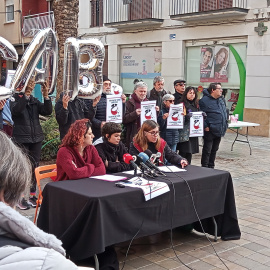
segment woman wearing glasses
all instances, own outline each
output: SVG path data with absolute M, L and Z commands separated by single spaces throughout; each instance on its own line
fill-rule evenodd
M 166 159 L 170 163 L 176 165 L 180 165 L 182 168 L 188 165 L 187 160 L 178 155 L 174 152 L 173 152 L 164 139 L 161 138 L 159 134 L 159 125 L 155 121 L 151 120 L 146 120 L 141 127 L 137 134 L 134 138 L 129 151 L 131 155 L 137 155 L 141 152 L 143 152 L 148 149 L 154 154 L 160 151 L 161 155 L 160 159 L 161 163 L 165 163 Z
M 55 181 L 66 180 L 74 180 L 78 179 L 85 178 L 92 176 L 104 175 L 106 172 L 105 166 L 96 149 L 92 144 L 94 136 L 92 132 L 90 120 L 86 119 L 82 119 L 80 120 L 76 120 L 70 127 L 67 133 L 63 139 L 61 147 L 58 151 L 56 165 L 57 163 L 57 176 Z
M 167 95 L 164 95 L 162 100 L 163 100 L 162 108 L 158 117 L 157 121 L 160 127 L 160 136 L 165 140 L 172 151 L 176 152 L 176 148 L 177 144 L 179 141 L 179 134 L 178 129 L 167 129 L 167 119 L 169 115 L 169 111 L 171 104 L 174 104 L 175 97 L 174 96 L 170 94 L 165 94 Z

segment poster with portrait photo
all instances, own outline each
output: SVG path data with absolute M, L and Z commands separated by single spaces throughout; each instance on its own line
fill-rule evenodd
M 200 82 L 211 82 L 212 80 L 210 79 L 211 73 L 213 67 L 214 59 L 214 55 L 215 47 L 213 46 L 209 46 L 205 47 L 201 47 L 201 52 L 200 71 Z
M 215 45 L 214 59 L 214 63 L 210 74 L 211 82 L 228 82 L 228 77 L 229 57 L 229 49 L 227 46 L 217 45 L 216 47 Z

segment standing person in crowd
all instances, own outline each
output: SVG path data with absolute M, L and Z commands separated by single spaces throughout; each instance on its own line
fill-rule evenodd
M 96 145 L 96 148 L 106 168 L 106 173 L 114 173 L 132 169 L 129 165 L 125 163 L 123 159 L 123 155 L 127 153 L 127 150 L 124 145 L 120 140 L 122 130 L 121 125 L 113 122 L 108 122 L 104 124 L 101 131 L 103 138 L 103 142 Z
M 96 112 L 96 106 L 100 99 L 100 96 L 95 98 L 92 103 L 91 105 L 87 106 L 84 101 L 84 100 L 77 97 L 74 98 L 74 100 L 70 101 L 70 98 L 68 94 L 61 93 L 60 97 L 58 100 L 55 105 L 55 109 L 56 119 L 58 123 L 59 126 L 60 136 L 61 141 L 67 133 L 70 126 L 73 123 L 77 120 L 83 119 L 84 118 L 88 118 L 91 122 Z
M 30 80 L 25 90 L 25 93 L 16 93 L 14 96 L 14 102 L 12 99 L 10 102 L 10 107 L 14 124 L 13 135 L 14 139 L 19 145 L 27 154 L 30 158 L 32 166 L 32 179 L 30 189 L 30 196 L 28 202 L 23 198 L 22 199 L 18 206 L 21 210 L 29 209 L 29 205 L 36 208 L 36 180 L 34 171 L 39 165 L 42 143 L 44 139 L 42 128 L 40 124 L 39 118 L 39 114 L 45 116 L 52 114 L 52 103 L 50 98 L 48 95 L 48 90 L 47 83 L 42 84 L 42 92 L 44 100 L 44 103 L 42 103 L 36 98 L 31 95 L 32 92 L 35 86 L 35 82 L 32 80 Z
M 61 145 L 57 155 L 56 166 L 57 164 L 57 176 L 55 181 L 68 180 L 75 180 L 92 176 L 103 175 L 106 173 L 105 167 L 96 149 L 92 144 L 94 136 L 92 132 L 91 126 L 91 122 L 87 119 L 83 119 L 79 120 L 76 120 L 70 127 L 67 134 L 65 136 L 62 141 L 62 145 Z
M 182 130 L 187 130 L 187 131 L 189 135 L 190 117 L 191 117 L 193 112 L 197 112 L 199 109 L 199 103 L 197 95 L 197 92 L 194 87 L 188 86 L 182 96 L 181 102 L 183 102 L 186 110 L 186 114 L 184 124 L 184 128 L 186 128 Z M 183 157 L 187 159 L 187 160 L 191 165 L 192 154 L 199 153 L 199 144 L 198 137 L 189 137 L 188 135 L 188 139 L 187 141 L 183 141 L 178 143 L 177 148 L 179 150 L 179 154 Z
M 3 128 L 3 114 L 2 114 L 4 106 L 5 106 L 6 100 L 5 98 L 4 100 L 0 100 L 0 130 L 4 129 Z
M 140 117 L 141 111 L 141 102 L 144 101 L 149 101 L 146 97 L 147 93 L 147 84 L 143 82 L 138 82 L 134 87 L 134 91 L 129 100 L 127 101 L 125 113 L 123 119 L 123 123 L 126 127 L 126 145 L 128 149 L 132 140 L 134 136 L 138 131 L 141 125 Z M 157 105 L 155 110 L 159 111 L 159 107 Z
M 10 99 L 7 99 L 6 102 L 5 106 L 4 106 L 2 111 L 3 123 L 3 129 L 5 133 L 11 137 L 12 137 L 13 133 L 13 127 L 14 123 L 12 119 L 12 115 L 10 109 Z
M 204 122 L 204 141 L 201 160 L 201 165 L 204 167 L 214 168 L 215 164 L 216 152 L 218 151 L 221 138 L 225 135 L 228 125 L 227 121 L 228 119 L 228 114 L 225 101 L 222 95 L 222 88 L 220 83 L 211 83 L 208 89 L 203 92 L 204 96 L 199 101 L 200 110 L 206 113 L 206 118 Z
M 173 94 L 175 98 L 175 104 L 179 104 L 183 94 L 185 90 L 185 85 L 186 81 L 181 79 L 179 79 L 174 81 L 174 85 L 175 93 Z
M 0 232 L 0 269 L 18 269 L 22 270 L 35 269 L 46 270 L 44 269 L 59 270 L 69 269 L 71 270 L 80 269 L 74 264 L 65 258 L 65 250 L 63 249 L 61 241 L 57 239 L 54 235 L 45 233 L 41 230 L 30 220 L 14 210 L 15 205 L 20 199 L 24 191 L 29 184 L 31 177 L 31 166 L 29 161 L 25 154 L 15 145 L 11 141 L 6 134 L 0 131 L 0 139 L 1 157 L 2 161 L 0 164 Z
M 174 96 L 170 94 L 167 94 L 163 96 L 163 101 L 162 108 L 160 112 L 157 120 L 160 127 L 160 136 L 165 140 L 172 151 L 176 152 L 176 148 L 177 144 L 179 141 L 179 134 L 178 129 L 167 129 L 167 119 L 169 115 L 169 112 L 171 104 L 174 104 Z
M 164 78 L 160 76 L 156 76 L 153 81 L 153 86 L 154 86 L 152 90 L 150 91 L 149 96 L 147 94 L 147 98 L 150 100 L 156 100 L 156 104 L 161 110 L 162 104 L 162 98 L 167 92 L 164 88 Z
M 100 138 L 101 136 L 101 130 L 103 126 L 106 122 L 106 115 L 107 99 L 107 95 L 111 95 L 111 80 L 105 75 L 103 75 L 103 89 L 99 103 L 97 105 L 96 113 L 92 121 L 93 134 L 95 135 L 95 140 Z M 123 104 L 126 102 L 126 97 L 123 93 L 122 96 L 121 96 Z M 90 103 L 91 105 L 91 100 Z
M 166 142 L 166 141 L 159 137 L 159 125 L 155 121 L 151 120 L 146 120 L 134 138 L 129 151 L 131 155 L 137 155 L 141 152 L 143 152 L 147 149 L 151 151 L 154 155 L 155 154 L 160 151 L 161 155 L 160 160 L 163 164 L 167 161 L 174 165 L 179 165 L 183 168 L 188 165 L 187 160 L 183 158 L 179 155 L 172 151 Z

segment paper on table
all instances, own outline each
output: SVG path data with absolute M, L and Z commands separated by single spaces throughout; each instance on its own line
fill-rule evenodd
M 134 170 L 130 170 L 128 171 L 124 171 L 121 173 L 132 175 L 134 174 Z M 138 169 L 137 174 L 141 174 L 141 171 L 139 170 Z
M 178 172 L 187 171 L 184 169 L 182 169 L 175 166 L 159 166 L 161 167 L 157 167 L 163 172 Z
M 123 176 L 119 176 L 106 174 L 105 175 L 97 176 L 90 177 L 93 178 L 100 180 L 108 181 L 113 182 L 127 179 L 128 178 Z

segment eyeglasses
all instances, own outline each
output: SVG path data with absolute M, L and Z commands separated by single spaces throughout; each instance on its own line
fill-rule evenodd
M 171 103 L 174 103 L 174 100 L 165 100 Z
M 160 132 L 158 131 L 153 131 L 149 132 L 146 132 L 152 135 L 153 136 L 158 136 Z

